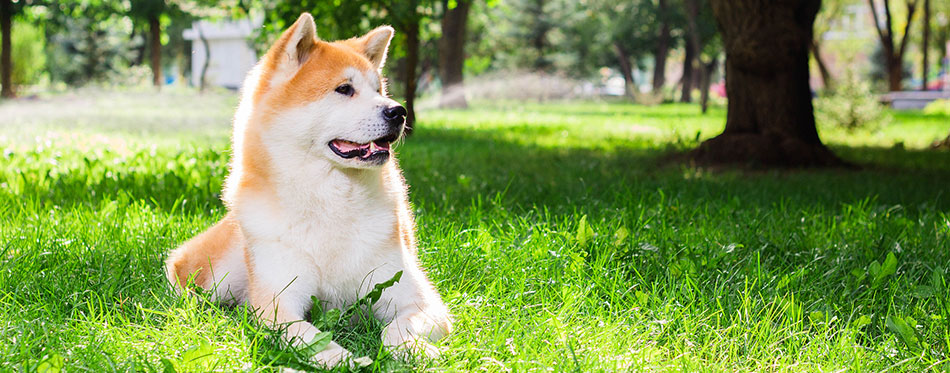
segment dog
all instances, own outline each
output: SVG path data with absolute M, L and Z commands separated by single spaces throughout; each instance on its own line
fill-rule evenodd
M 216 301 L 235 304 L 247 303 L 267 326 L 284 328 L 285 339 L 299 346 L 308 344 L 321 332 L 304 319 L 314 296 L 329 307 L 343 307 L 363 297 L 377 285 L 403 272 L 398 283 L 384 290 L 371 313 L 386 325 L 382 333 L 383 346 L 402 353 L 415 352 L 436 358 L 440 351 L 433 344 L 452 331 L 449 312 L 418 262 L 414 222 L 407 195 L 407 188 L 391 148 L 404 132 L 406 109 L 387 96 L 381 72 L 394 31 L 390 26 L 381 26 L 360 37 L 332 42 L 319 40 L 311 14 L 304 13 L 273 45 L 246 78 L 233 127 L 233 153 L 223 195 L 228 212 L 221 221 L 171 252 L 166 262 L 167 279 L 180 291 L 186 289 L 189 282 L 213 292 Z M 329 368 L 351 358 L 351 353 L 333 341 L 313 358 Z

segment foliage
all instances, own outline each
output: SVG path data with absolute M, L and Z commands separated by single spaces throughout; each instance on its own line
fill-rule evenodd
M 815 100 L 816 119 L 819 124 L 829 126 L 835 126 L 850 130 L 863 129 L 874 130 L 886 125 L 890 120 L 881 104 L 877 99 L 877 95 L 872 92 L 871 84 L 865 80 L 860 79 L 854 71 L 848 69 L 829 95 L 820 97 Z
M 455 317 L 455 331 L 443 344 L 443 359 L 402 363 L 380 349 L 381 326 L 363 318 L 330 330 L 334 339 L 358 355 L 372 357 L 371 371 L 413 370 L 696 371 L 918 371 L 947 369 L 950 308 L 947 265 L 950 261 L 950 200 L 941 195 L 950 181 L 950 153 L 920 151 L 939 135 L 946 136 L 948 116 L 899 113 L 882 137 L 864 130 L 826 129 L 821 135 L 843 158 L 884 166 L 852 171 L 807 170 L 785 173 L 712 172 L 683 165 L 658 166 L 666 151 L 689 148 L 720 131 L 726 111 L 714 107 L 704 118 L 694 106 L 670 105 L 647 107 L 613 102 L 531 103 L 479 102 L 469 111 L 427 111 L 417 133 L 398 147 L 418 221 L 421 260 Z M 46 365 L 70 370 L 163 371 L 163 358 L 182 371 L 276 370 L 289 351 L 243 307 L 218 307 L 202 297 L 178 297 L 167 288 L 161 265 L 167 251 L 214 223 L 225 213 L 219 194 L 227 171 L 229 128 L 236 98 L 213 93 L 197 96 L 170 89 L 163 93 L 82 91 L 73 95 L 0 106 L 0 284 L 0 338 L 16 343 L 0 343 L 0 369 L 29 371 Z M 905 150 L 890 147 L 895 138 L 903 138 Z M 313 319 L 337 321 L 328 313 Z
M 938 99 L 929 103 L 923 110 L 923 114 L 946 115 L 950 116 L 950 99 Z
M 116 79 L 119 80 L 129 72 L 130 66 L 134 64 L 137 53 L 144 48 L 144 38 L 137 34 L 133 34 L 133 23 L 124 14 L 125 10 L 119 2 L 104 1 L 93 1 L 60 2 L 47 8 L 48 18 L 46 25 L 49 71 L 52 80 L 76 86 L 92 82 Z
M 43 34 L 43 30 L 39 27 L 30 23 L 18 20 L 12 26 L 15 31 L 12 35 L 12 59 L 14 62 L 12 68 L 12 81 L 15 86 L 20 85 L 36 84 L 45 71 L 46 63 L 46 56 L 44 52 L 45 38 Z

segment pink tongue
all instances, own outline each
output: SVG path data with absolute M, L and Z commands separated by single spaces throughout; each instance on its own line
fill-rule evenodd
M 333 143 L 338 150 L 343 153 L 347 153 L 355 150 L 368 148 L 370 144 L 359 144 L 347 141 L 341 140 L 335 140 Z

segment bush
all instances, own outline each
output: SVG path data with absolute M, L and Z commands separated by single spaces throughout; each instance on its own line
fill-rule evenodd
M 84 18 L 65 18 L 59 21 L 58 28 L 50 37 L 50 71 L 52 80 L 76 86 L 99 81 L 111 81 L 122 76 L 127 72 L 136 50 L 142 43 L 142 38 L 137 35 L 130 39 L 129 35 L 132 34 L 132 24 L 117 15 L 99 20 Z
M 926 106 L 923 110 L 923 114 L 940 115 L 950 115 L 950 99 L 937 99 Z
M 848 71 L 842 80 L 840 80 L 831 94 L 818 98 L 815 102 L 816 118 L 821 125 L 843 128 L 849 131 L 860 129 L 874 130 L 888 123 L 891 119 L 877 99 L 877 95 L 872 92 L 870 83 L 860 79 L 854 71 Z

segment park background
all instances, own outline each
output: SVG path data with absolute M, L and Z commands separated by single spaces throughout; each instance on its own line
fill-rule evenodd
M 383 23 L 397 29 L 385 71 L 393 98 L 413 108 L 412 134 L 397 147 L 418 221 L 421 260 L 456 318 L 456 332 L 443 342 L 444 356 L 436 361 L 400 361 L 379 348 L 380 325 L 327 312 L 311 312 L 311 319 L 354 353 L 374 359 L 363 371 L 426 370 L 465 371 L 950 371 L 950 200 L 946 194 L 950 180 L 950 0 L 660 0 L 226 1 L 184 0 L 0 0 L 0 150 L 0 370 L 170 371 L 312 369 L 305 352 L 288 348 L 245 309 L 215 306 L 206 296 L 178 297 L 166 286 L 161 264 L 168 251 L 224 216 L 220 193 L 229 157 L 229 127 L 244 72 L 302 11 L 313 13 L 320 38 L 331 40 L 359 35 Z

